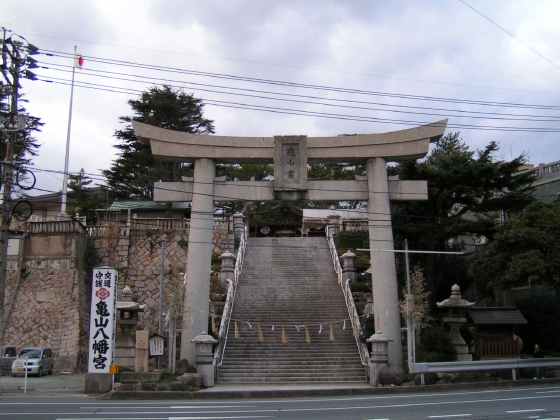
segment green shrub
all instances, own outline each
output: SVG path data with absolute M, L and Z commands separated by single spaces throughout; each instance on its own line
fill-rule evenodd
M 437 362 L 452 361 L 456 359 L 455 351 L 450 340 L 448 331 L 441 324 L 432 324 L 422 329 L 420 343 L 417 347 L 416 352 L 418 362 Z

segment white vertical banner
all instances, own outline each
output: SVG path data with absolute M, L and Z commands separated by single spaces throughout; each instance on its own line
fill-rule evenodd
M 117 284 L 118 275 L 116 270 L 110 267 L 98 267 L 93 269 L 90 321 L 90 328 L 88 373 L 110 373 L 114 345 L 115 315 L 115 308 Z

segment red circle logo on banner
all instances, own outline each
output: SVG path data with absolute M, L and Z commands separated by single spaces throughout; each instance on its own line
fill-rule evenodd
M 110 296 L 110 292 L 105 288 L 102 287 L 96 291 L 96 295 L 100 300 L 104 300 L 108 298 Z

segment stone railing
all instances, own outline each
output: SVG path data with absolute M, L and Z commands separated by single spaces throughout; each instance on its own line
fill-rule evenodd
M 87 227 L 87 231 L 88 235 L 93 239 L 108 238 L 125 238 L 129 236 L 129 231 L 128 226 L 123 224 L 113 223 L 109 223 L 105 224 L 101 224 L 89 226 Z
M 248 232 L 247 226 L 245 224 L 240 240 L 235 263 L 233 279 L 228 279 L 228 288 L 220 325 L 218 336 L 218 345 L 215 351 L 213 363 L 215 369 L 222 365 L 223 357 L 227 343 L 229 329 L 231 316 L 240 275 L 242 271 L 246 251 Z
M 334 240 L 334 228 L 330 226 L 326 226 L 326 232 L 327 240 L 333 263 L 334 269 L 337 275 L 338 282 L 344 296 L 354 336 L 359 353 L 362 365 L 368 367 L 369 353 L 366 344 L 360 340 L 361 329 L 360 320 L 355 304 L 348 280 L 344 280 L 342 269 L 337 251 Z
M 541 178 L 543 177 L 560 176 L 560 161 L 556 161 L 548 164 L 540 165 L 536 167 L 532 170 L 537 177 Z
M 156 230 L 165 231 L 188 230 L 190 225 L 189 219 L 181 218 L 182 219 L 164 218 L 132 218 L 130 221 L 130 231 L 137 231 Z
M 61 220 L 59 221 L 53 221 L 31 222 L 27 223 L 27 232 L 34 234 L 55 234 L 78 233 L 82 233 L 86 230 L 84 226 L 79 222 L 75 220 Z

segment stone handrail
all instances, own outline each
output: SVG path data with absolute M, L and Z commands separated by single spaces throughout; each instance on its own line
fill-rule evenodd
M 221 366 L 223 361 L 223 356 L 227 343 L 227 339 L 229 331 L 230 320 L 240 275 L 242 271 L 246 250 L 248 231 L 246 224 L 241 236 L 236 258 L 233 281 L 228 279 L 228 289 L 225 303 L 222 315 L 218 336 L 218 345 L 214 354 L 214 358 L 213 362 L 214 368 Z
M 330 226 L 326 226 L 326 232 L 327 240 L 333 263 L 334 269 L 337 275 L 338 282 L 344 296 L 355 340 L 360 356 L 361 362 L 363 366 L 368 366 L 369 354 L 366 344 L 360 341 L 361 327 L 360 320 L 354 301 L 348 280 L 344 281 L 343 276 L 342 269 L 334 241 L 334 229 Z

